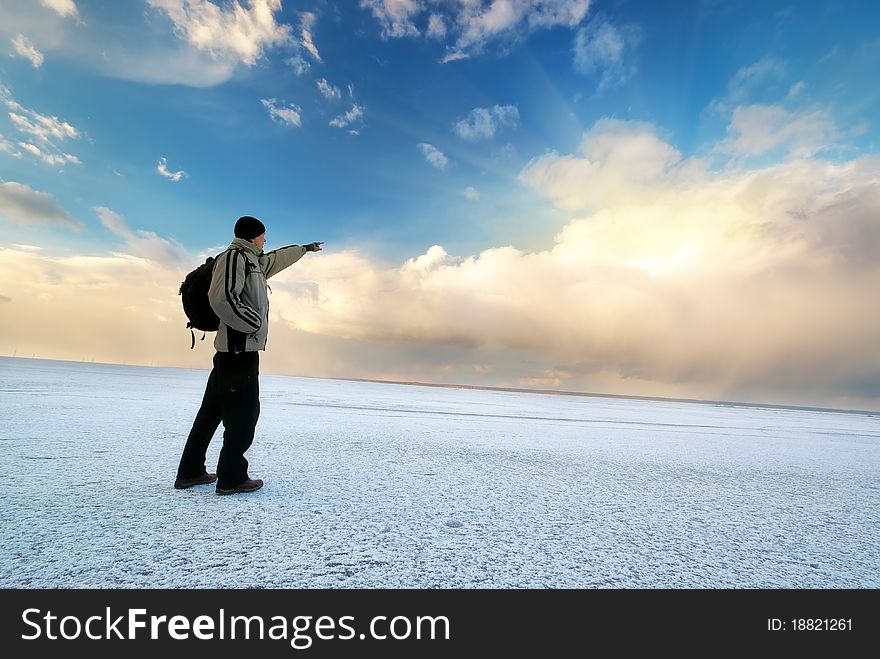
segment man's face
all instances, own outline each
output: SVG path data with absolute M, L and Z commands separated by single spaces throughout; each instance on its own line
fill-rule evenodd
M 266 241 L 265 234 L 265 233 L 257 237 L 252 240 L 252 241 L 261 251 Z

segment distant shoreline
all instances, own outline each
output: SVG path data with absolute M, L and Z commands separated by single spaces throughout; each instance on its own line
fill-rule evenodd
M 686 403 L 727 407 L 770 409 L 880 416 L 880 410 L 869 410 L 791 405 L 734 401 L 726 401 L 617 394 L 554 390 L 443 383 L 431 383 L 415 381 L 402 381 L 348 377 L 325 377 L 297 375 L 264 374 L 270 377 L 297 377 L 313 379 L 427 387 L 536 394 L 629 400 L 638 400 L 659 402 Z M 142 368 L 159 368 L 189 370 L 208 370 L 174 366 L 159 366 L 88 361 L 80 361 L 4 355 L 0 355 L 0 360 L 9 359 L 77 364 Z
M 416 386 L 510 392 L 517 393 L 543 394 L 569 396 L 664 402 L 689 403 L 728 407 L 738 407 L 840 413 L 866 415 L 880 415 L 880 411 L 822 407 L 803 406 L 733 401 L 723 401 L 681 398 L 659 397 L 570 391 L 504 387 L 496 387 L 477 385 L 429 383 L 414 381 L 399 381 L 359 378 L 328 378 L 321 379 Z

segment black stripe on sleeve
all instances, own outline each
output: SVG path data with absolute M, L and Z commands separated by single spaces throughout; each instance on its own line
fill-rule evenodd
M 233 312 L 246 323 L 251 326 L 256 330 L 260 328 L 260 322 L 254 320 L 256 313 L 248 309 L 243 309 L 238 306 L 233 299 L 232 294 L 236 281 L 236 260 L 239 256 L 237 251 L 231 250 L 227 253 L 226 274 L 226 285 L 225 289 L 227 300 Z

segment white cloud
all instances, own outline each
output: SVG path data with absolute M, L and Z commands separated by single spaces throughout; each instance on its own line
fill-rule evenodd
M 42 159 L 44 155 L 40 149 L 35 145 L 31 143 L 19 142 L 19 146 L 27 151 L 32 154 Z M 48 163 L 51 164 L 56 164 L 54 163 Z
M 303 58 L 301 54 L 295 53 L 289 57 L 284 59 L 284 63 L 290 66 L 296 76 L 303 76 L 311 67 L 310 63 Z
M 189 264 L 192 259 L 181 245 L 175 241 L 160 237 L 155 232 L 140 230 L 132 231 L 123 216 L 106 207 L 99 206 L 93 209 L 97 214 L 103 226 L 111 232 L 125 240 L 127 253 L 133 256 L 171 267 L 183 267 Z
M 550 28 L 558 26 L 575 27 L 582 21 L 589 9 L 590 0 L 549 0 L 542 2 L 526 2 L 526 18 L 531 28 Z
M 347 112 L 337 117 L 329 122 L 329 125 L 340 128 L 343 128 L 362 118 L 364 113 L 365 108 L 357 104 L 353 104 L 352 108 Z
M 312 56 L 316 61 L 321 62 L 321 58 L 317 48 L 313 41 L 312 30 L 316 21 L 316 15 L 311 12 L 304 12 L 302 17 L 301 34 L 301 41 L 302 45 Z
M 748 66 L 740 68 L 728 84 L 728 92 L 730 100 L 734 103 L 740 103 L 747 99 L 751 92 L 764 83 L 782 80 L 786 73 L 787 67 L 786 62 L 770 57 L 765 57 Z
M 516 127 L 519 120 L 519 113 L 516 106 L 509 105 L 503 106 L 496 105 L 490 108 L 474 108 L 467 117 L 457 122 L 454 127 L 456 133 L 463 139 L 470 140 L 487 139 L 491 138 L 501 129 L 507 127 Z
M 639 39 L 639 30 L 632 26 L 617 28 L 604 18 L 596 17 L 586 26 L 578 30 L 574 44 L 574 65 L 576 70 L 584 75 L 599 77 L 598 91 L 623 84 L 635 73 L 634 51 Z
M 453 50 L 448 50 L 446 55 L 440 60 L 440 63 L 445 64 L 450 62 L 462 60 L 470 58 L 470 55 L 458 50 L 452 49 Z
M 427 36 L 431 38 L 442 39 L 446 36 L 447 30 L 446 24 L 442 16 L 438 14 L 432 14 L 429 19 L 427 30 Z
M 788 259 L 802 267 L 823 266 L 846 269 L 868 263 L 867 251 L 880 242 L 880 224 L 870 228 L 870 209 L 880 201 L 880 194 L 872 190 L 871 180 L 880 170 L 879 158 L 866 158 L 842 165 L 804 158 L 751 171 L 736 165 L 715 172 L 697 158 L 685 159 L 649 125 L 601 119 L 584 138 L 581 149 L 585 156 L 549 154 L 527 164 L 520 180 L 564 209 L 588 211 L 589 215 L 570 224 L 559 237 L 583 242 L 583 257 L 593 263 L 626 264 L 653 273 L 711 276 L 754 274 Z M 862 234 L 865 245 L 855 237 Z
M 791 112 L 779 106 L 752 105 L 738 107 L 733 111 L 730 125 L 728 127 L 728 138 L 720 147 L 721 152 L 728 152 L 738 156 L 756 156 L 765 154 L 779 148 L 784 150 L 792 157 L 809 157 L 818 152 L 827 150 L 835 146 L 835 142 L 840 136 L 829 116 L 824 111 L 815 111 L 803 114 Z
M 337 100 L 341 98 L 341 92 L 339 88 L 332 85 L 325 79 L 321 78 L 316 83 L 319 90 L 324 97 L 331 100 Z
M 202 88 L 214 86 L 227 81 L 233 76 L 239 61 L 233 57 L 222 57 L 190 47 L 181 43 L 165 47 L 157 48 L 150 45 L 146 45 L 136 50 L 126 48 L 117 44 L 111 44 L 84 61 L 85 65 L 97 68 L 103 75 L 150 84 L 178 84 Z
M 579 155 L 551 153 L 533 159 L 524 167 L 520 177 L 522 182 L 548 196 L 561 208 L 572 210 L 594 208 L 613 203 L 625 194 L 642 199 L 655 192 L 654 183 L 664 177 L 672 176 L 681 159 L 681 153 L 657 136 L 655 127 L 649 124 L 607 119 L 597 121 L 591 130 L 584 134 Z
M 43 54 L 35 47 L 33 43 L 22 34 L 18 34 L 12 41 L 15 50 L 18 55 L 30 61 L 34 68 L 39 68 L 43 65 L 44 58 Z
M 254 65 L 266 49 L 291 43 L 291 26 L 276 22 L 275 13 L 282 11 L 281 0 L 248 0 L 246 7 L 236 2 L 230 6 L 219 6 L 207 0 L 146 0 L 150 6 L 165 13 L 172 22 L 177 36 L 196 48 L 210 53 L 216 57 L 239 61 L 248 66 Z
M 496 0 L 490 3 L 487 9 L 475 3 L 463 11 L 464 25 L 463 33 L 458 41 L 458 46 L 463 48 L 486 41 L 497 34 L 510 29 L 517 24 L 521 17 L 521 11 L 514 3 Z
M 748 96 L 749 92 L 762 83 L 771 80 L 780 80 L 785 74 L 787 67 L 784 61 L 771 57 L 764 57 L 756 62 L 738 70 L 729 83 L 729 94 L 733 101 L 737 103 L 742 101 Z
M 9 221 L 24 225 L 40 225 L 59 226 L 76 229 L 82 229 L 82 224 L 73 218 L 50 194 L 32 189 L 28 185 L 16 182 L 5 182 L 0 184 L 0 217 Z
M 16 148 L 15 144 L 7 139 L 0 133 L 0 152 L 4 152 L 9 154 L 14 157 L 21 157 L 22 155 L 20 151 Z
M 175 172 L 168 171 L 166 157 L 161 157 L 157 165 L 157 170 L 159 174 L 175 182 L 179 182 L 183 178 L 189 176 L 186 172 L 182 170 Z
M 713 147 L 711 155 L 742 157 L 782 155 L 791 158 L 810 157 L 818 153 L 836 148 L 841 137 L 827 109 L 807 108 L 802 97 L 807 85 L 804 81 L 798 81 L 785 87 L 786 63 L 775 58 L 765 57 L 750 65 L 739 69 L 728 84 L 726 97 L 712 101 L 708 107 L 728 119 L 727 138 Z M 758 96 L 780 99 L 775 103 L 757 103 L 752 100 Z
M 449 162 L 447 157 L 442 152 L 432 145 L 427 143 L 420 143 L 416 146 L 421 152 L 429 164 L 436 168 L 441 170 L 445 169 Z
M 19 142 L 18 145 L 23 149 L 41 160 L 50 166 L 69 164 L 81 164 L 81 161 L 75 156 L 71 154 L 63 152 L 50 152 L 44 151 L 34 144 L 27 142 Z
M 807 88 L 807 84 L 803 81 L 799 81 L 791 86 L 786 97 L 788 99 L 792 99 L 802 94 L 803 91 Z
M 261 99 L 261 103 L 266 107 L 269 114 L 273 121 L 283 125 L 291 125 L 301 127 L 301 107 L 291 104 L 286 107 L 278 107 L 277 100 L 273 99 Z
M 419 31 L 411 20 L 423 10 L 419 3 L 414 0 L 360 0 L 360 7 L 369 9 L 382 27 L 382 38 L 396 37 L 419 36 Z
M 360 6 L 370 11 L 380 24 L 382 38 L 418 37 L 423 33 L 427 39 L 443 39 L 451 35 L 455 45 L 441 61 L 446 62 L 462 59 L 481 52 L 493 42 L 502 41 L 513 42 L 523 38 L 533 31 L 561 26 L 574 27 L 585 17 L 591 0 L 469 0 L 453 3 L 429 2 L 413 0 L 360 0 Z M 425 21 L 423 29 L 417 25 L 417 21 Z
M 41 115 L 32 111 L 28 111 L 27 116 L 18 114 L 10 111 L 9 116 L 13 123 L 20 131 L 32 135 L 43 144 L 51 144 L 54 140 L 61 141 L 79 137 L 78 131 L 70 124 L 52 116 Z
M 78 11 L 74 0 L 41 0 L 42 5 L 53 10 L 63 17 L 71 16 L 75 17 L 78 16 Z
M 52 115 L 44 115 L 23 106 L 13 98 L 11 92 L 7 87 L 0 85 L 0 101 L 11 110 L 8 115 L 13 125 L 24 139 L 19 140 L 18 144 L 21 148 L 51 165 L 62 165 L 67 163 L 80 164 L 80 160 L 74 155 L 64 152 L 61 145 L 65 141 L 80 138 L 80 133 L 73 125 Z M 35 140 L 36 144 L 28 140 Z M 9 150 L 8 146 L 3 150 Z
M 499 38 L 515 38 L 537 29 L 561 26 L 574 27 L 583 19 L 589 8 L 590 0 L 533 0 L 528 2 L 512 0 L 493 0 L 486 5 L 482 2 L 464 2 L 460 4 L 456 24 L 461 28 L 456 44 L 458 49 L 479 52 L 490 42 Z
M 464 196 L 468 199 L 472 201 L 479 201 L 480 197 L 478 192 L 473 186 L 467 186 L 464 192 Z
M 103 226 L 110 231 L 118 236 L 127 238 L 133 235 L 126 222 L 124 217 L 105 207 L 95 207 L 92 209 L 96 211 Z

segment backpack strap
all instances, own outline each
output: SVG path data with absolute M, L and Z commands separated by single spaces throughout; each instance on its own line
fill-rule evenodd
M 187 326 L 191 331 L 191 350 L 194 349 L 196 340 L 195 339 L 194 329 L 192 327 L 188 322 Z M 205 340 L 206 334 L 207 333 L 203 332 L 203 337 L 199 340 L 203 341 Z

